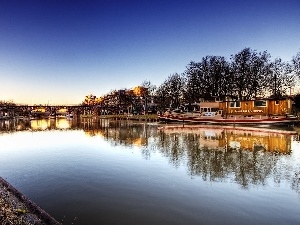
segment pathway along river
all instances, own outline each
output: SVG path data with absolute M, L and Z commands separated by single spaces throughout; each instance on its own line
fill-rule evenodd
M 80 121 L 60 119 L 58 120 L 0 121 L 0 175 L 25 195 L 46 211 L 58 221 L 64 224 L 128 224 L 132 225 L 161 224 L 257 224 L 300 224 L 300 150 L 299 137 L 281 132 L 268 132 L 264 130 L 246 130 L 211 127 L 159 129 L 156 123 L 136 123 L 124 121 L 94 120 L 88 119 Z

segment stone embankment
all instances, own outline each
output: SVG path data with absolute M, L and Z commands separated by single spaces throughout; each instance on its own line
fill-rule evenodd
M 11 225 L 60 225 L 60 223 L 58 222 L 47 213 L 34 203 L 17 190 L 10 184 L 2 178 L 0 176 L 0 224 Z

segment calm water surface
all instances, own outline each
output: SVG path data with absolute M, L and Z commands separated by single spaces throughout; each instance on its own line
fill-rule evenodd
M 264 129 L 232 129 L 228 127 L 213 127 L 209 126 L 195 127 L 168 126 L 162 127 L 157 124 L 134 123 L 124 121 L 94 120 L 70 121 L 61 119 L 59 120 L 35 120 L 23 122 L 0 121 L 0 175 L 56 219 L 64 224 L 173 224 L 300 224 L 300 151 L 299 136 L 278 132 L 273 128 L 270 133 Z

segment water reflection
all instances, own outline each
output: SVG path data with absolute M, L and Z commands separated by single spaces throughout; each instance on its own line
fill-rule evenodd
M 134 123 L 126 121 L 94 120 L 87 119 L 82 121 L 77 125 L 89 136 L 101 136 L 107 141 L 114 145 L 132 146 L 136 145 L 141 147 L 143 155 L 145 159 L 150 159 L 152 153 L 158 152 L 169 159 L 170 164 L 176 167 L 187 166 L 189 175 L 193 177 L 201 177 L 204 181 L 225 182 L 233 182 L 246 189 L 258 185 L 265 186 L 271 181 L 278 185 L 283 181 L 290 183 L 291 188 L 300 194 L 299 185 L 300 181 L 300 158 L 295 159 L 292 154 L 292 140 L 297 138 L 297 133 L 292 130 L 284 130 L 243 127 L 197 126 L 166 126 L 157 128 L 157 126 L 143 123 Z
M 118 121 L 98 119 L 100 120 L 84 119 L 78 125 L 79 128 L 84 130 L 85 134 L 89 136 L 94 136 L 98 135 L 103 137 L 107 141 L 114 145 L 133 146 L 148 146 L 148 140 L 150 136 L 155 136 L 157 132 L 157 127 L 155 127 L 145 123 L 136 123 L 128 121 L 116 120 Z
M 292 137 L 298 133 L 292 130 L 264 129 L 249 127 L 216 126 L 186 126 L 170 126 L 160 127 L 164 134 L 171 136 L 177 137 L 178 135 L 185 139 L 184 142 L 193 142 L 197 140 L 196 147 L 205 149 L 229 151 L 236 149 L 241 149 L 253 152 L 266 151 L 283 154 L 289 154 L 291 150 L 291 145 Z
M 200 127 L 190 126 L 166 126 L 159 129 L 155 126 L 147 124 L 141 124 L 124 121 L 111 121 L 105 120 L 95 121 L 87 120 L 81 123 L 81 127 L 87 135 L 92 136 L 99 135 L 114 145 L 132 146 L 136 145 L 142 148 L 142 153 L 145 159 L 150 159 L 152 153 L 158 152 L 169 159 L 170 164 L 176 167 L 187 166 L 189 175 L 193 177 L 201 177 L 204 181 L 223 182 L 233 182 L 246 189 L 250 187 L 259 185 L 263 186 L 271 182 L 279 184 L 284 180 L 289 182 L 292 189 L 299 193 L 299 159 L 295 161 L 292 152 L 292 141 L 296 134 L 294 131 L 269 129 L 230 127 L 222 127 L 204 126 Z
M 280 130 L 273 130 L 233 127 L 212 127 L 207 126 L 199 127 L 169 127 L 161 128 L 160 137 L 160 149 L 165 155 L 169 155 L 174 165 L 178 165 L 182 162 L 184 157 L 186 157 L 186 165 L 191 176 L 199 176 L 206 181 L 219 181 L 234 182 L 247 189 L 251 186 L 264 185 L 268 184 L 270 177 L 274 183 L 279 185 L 283 180 L 287 181 L 291 184 L 291 188 L 299 194 L 300 173 L 299 154 L 292 155 L 292 142 L 295 132 Z
M 75 122 L 74 124 L 74 121 L 63 118 L 59 118 L 55 119 L 46 119 L 32 120 L 28 119 L 16 120 L 0 120 L 0 132 L 4 133 L 7 132 L 25 131 L 26 130 L 36 131 L 55 130 L 73 129 L 77 129 L 77 126 Z
M 186 166 L 188 173 L 191 177 L 201 177 L 204 181 L 221 182 L 233 182 L 245 189 L 258 185 L 263 186 L 271 182 L 279 185 L 283 181 L 289 182 L 291 188 L 300 194 L 300 158 L 298 149 L 293 149 L 292 146 L 300 137 L 294 132 L 285 130 L 246 128 L 237 127 L 191 126 L 163 126 L 158 129 L 157 124 L 136 123 L 127 121 L 117 121 L 98 119 L 86 119 L 78 120 L 56 119 L 57 120 L 7 121 L 0 121 L 0 132 L 13 132 L 25 130 L 39 131 L 43 131 L 55 129 L 78 129 L 83 130 L 88 137 L 99 136 L 114 146 L 119 145 L 130 147 L 136 146 L 140 148 L 142 154 L 145 159 L 151 159 L 152 154 L 159 153 L 168 159 L 170 164 L 175 167 Z

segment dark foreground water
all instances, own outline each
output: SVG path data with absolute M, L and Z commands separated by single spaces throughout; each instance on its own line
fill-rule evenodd
M 128 224 L 132 225 L 151 224 L 293 224 L 300 224 L 300 145 L 298 136 L 277 131 L 273 128 L 270 133 L 262 129 L 233 129 L 207 126 L 194 128 L 170 127 L 159 129 L 157 124 L 148 124 L 101 120 L 68 121 L 63 119 L 20 122 L 0 121 L 0 175 L 63 224 Z

